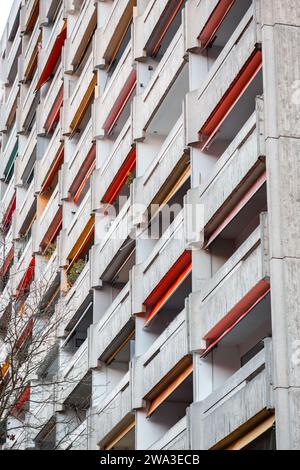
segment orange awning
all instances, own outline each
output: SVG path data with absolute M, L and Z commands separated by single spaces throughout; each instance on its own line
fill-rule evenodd
M 42 87 L 52 74 L 59 58 L 67 35 L 67 23 L 66 20 L 61 31 L 58 35 L 56 39 L 47 61 L 36 86 L 36 91 Z
M 186 379 L 192 374 L 193 370 L 193 364 L 191 364 L 182 372 L 167 386 L 164 389 L 160 394 L 151 401 L 147 412 L 147 417 L 150 417 L 157 408 L 184 382 L 185 378 Z

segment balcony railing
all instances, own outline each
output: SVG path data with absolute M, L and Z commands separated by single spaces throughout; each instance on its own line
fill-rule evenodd
M 131 297 L 129 284 L 127 284 L 101 318 L 98 323 L 92 326 L 89 332 L 89 358 L 91 362 L 91 367 L 97 367 L 98 362 L 99 360 L 104 362 L 110 356 L 113 351 L 117 349 L 119 344 L 121 344 L 123 339 L 127 337 L 134 327 L 134 321 L 131 315 Z
M 134 100 L 134 111 L 136 118 L 136 126 L 134 130 L 134 136 L 137 138 L 142 138 L 144 132 L 147 128 L 162 102 L 185 64 L 184 55 L 183 27 L 181 26 L 175 35 L 164 55 L 154 72 L 152 77 L 143 94 L 137 96 Z M 143 109 L 143 113 L 140 113 L 139 109 Z
M 16 161 L 15 175 L 16 175 L 16 185 L 22 185 L 25 181 L 23 183 L 23 177 L 31 158 L 34 151 L 36 147 L 37 142 L 37 138 L 36 125 L 34 125 L 28 137 L 24 150 L 19 149 L 19 155 Z
M 60 315 L 61 317 L 58 330 L 60 338 L 66 336 L 68 329 L 68 324 L 70 324 L 78 311 L 85 303 L 89 295 L 91 287 L 90 276 L 90 261 L 88 261 L 83 270 L 80 274 L 76 281 L 62 301 L 60 307 L 62 315 Z
M 102 95 L 95 100 L 94 108 L 95 118 L 95 136 L 101 136 L 107 133 L 109 133 L 113 124 L 114 116 L 118 113 L 115 111 L 118 106 L 121 110 L 124 103 L 128 98 L 135 84 L 135 71 L 132 67 L 133 60 L 131 42 L 126 48 L 113 74 Z
M 113 54 L 116 48 L 128 26 L 132 17 L 132 10 L 136 2 L 133 0 L 115 0 L 113 3 L 109 14 L 106 19 L 104 26 L 101 28 L 96 30 L 95 37 L 95 46 L 94 53 L 95 61 L 95 66 L 103 67 L 106 63 L 110 63 Z
M 224 331 L 263 296 L 269 291 L 269 276 L 267 218 L 265 214 L 261 218 L 261 224 L 248 238 L 229 259 L 203 287 L 200 292 L 194 293 L 190 296 L 191 315 L 197 326 L 190 332 L 192 341 L 199 345 L 201 337 L 208 344 L 213 344 Z
M 164 435 L 164 436 L 153 444 L 148 450 L 155 450 L 174 451 L 172 450 L 181 451 L 190 450 L 189 433 L 187 427 L 187 420 L 186 415 L 168 431 Z
M 186 320 L 186 312 L 184 309 L 166 329 L 151 346 L 148 350 L 139 360 L 139 366 L 137 370 L 138 374 L 142 376 L 143 388 L 143 398 L 156 387 L 165 376 L 171 372 L 177 365 L 187 357 L 189 353 L 188 348 L 188 332 Z
M 83 55 L 86 47 L 93 32 L 97 22 L 97 18 L 95 5 L 95 1 L 85 1 L 82 7 L 79 15 L 72 31 L 66 42 L 65 58 L 66 60 L 66 72 L 72 72 L 76 66 L 79 62 Z
M 261 65 L 261 53 L 258 46 L 260 42 L 260 35 L 258 26 L 252 8 L 246 14 L 234 32 L 224 48 L 209 71 L 201 87 L 197 90 L 187 94 L 186 107 L 190 117 L 187 129 L 187 142 L 192 143 L 201 140 L 204 145 L 214 134 L 213 124 L 218 125 L 219 114 L 228 112 L 226 106 L 230 109 L 242 93 L 247 85 L 259 70 Z M 216 111 L 221 103 L 223 107 L 217 116 Z M 216 115 L 216 119 L 212 122 L 209 119 Z M 198 113 L 199 108 L 205 112 Z
M 98 286 L 101 281 L 106 279 L 105 275 L 109 267 L 115 260 L 119 253 L 122 246 L 128 238 L 131 232 L 133 227 L 131 209 L 131 198 L 129 198 L 122 208 L 115 220 L 112 221 L 110 226 L 107 231 L 106 235 L 99 244 L 94 246 L 92 249 L 92 282 L 93 286 Z
M 101 168 L 95 170 L 92 177 L 92 181 L 91 185 L 92 189 L 92 201 L 93 209 L 98 209 L 103 198 L 117 174 L 121 168 L 130 152 L 132 148 L 132 132 L 131 121 L 129 118 L 115 142 L 109 157 Z
M 139 184 L 136 190 L 136 200 L 138 201 L 142 197 L 143 204 L 149 206 L 166 183 L 167 180 L 175 170 L 183 165 L 186 160 L 183 157 L 185 150 L 183 119 L 182 115 L 167 137 L 156 157 L 147 169 L 142 178 L 140 188 Z
M 130 379 L 130 372 L 128 372 L 113 390 L 109 394 L 101 404 L 98 410 L 98 416 L 94 417 L 95 422 L 95 426 L 97 443 L 103 448 L 106 442 L 109 438 L 112 432 L 116 432 L 123 427 L 130 421 L 133 419 L 132 406 L 131 386 Z
M 272 377 L 272 360 L 271 349 L 272 343 L 271 339 L 266 339 L 264 348 L 252 359 L 231 377 L 218 389 L 201 402 L 192 404 L 190 413 L 192 433 L 192 448 L 203 449 L 211 449 L 232 433 L 245 424 L 253 418 L 258 418 L 260 415 L 265 416 L 273 412 Z M 205 430 L 205 432 L 199 432 L 200 428 Z

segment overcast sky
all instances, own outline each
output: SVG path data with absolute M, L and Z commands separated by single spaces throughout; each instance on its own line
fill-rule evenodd
M 7 21 L 10 10 L 13 3 L 13 0 L 3 0 L 1 1 L 0 16 L 0 37 L 1 39 L 4 29 L 5 25 Z

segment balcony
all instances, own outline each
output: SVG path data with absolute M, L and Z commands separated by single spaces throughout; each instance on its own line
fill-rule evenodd
M 85 419 L 82 423 L 71 432 L 69 434 L 63 441 L 59 447 L 62 450 L 87 450 L 88 448 L 88 423 Z
M 60 157 L 61 153 L 63 149 L 61 139 L 61 135 L 59 126 L 58 125 L 47 147 L 42 159 L 36 162 L 37 167 L 35 189 L 36 192 L 40 192 L 45 184 L 54 167 L 58 157 Z
M 97 24 L 97 15 L 94 1 L 84 1 L 81 10 L 73 29 L 70 35 L 66 41 L 65 54 L 65 62 L 66 72 L 73 72 L 76 67 L 80 62 L 84 54 L 86 48 Z
M 132 148 L 132 133 L 131 120 L 129 119 L 126 123 L 114 144 L 109 157 L 101 168 L 95 170 L 92 176 L 92 181 L 91 185 L 92 191 L 92 205 L 94 210 L 98 209 L 100 204 L 112 183 L 124 164 Z
M 137 179 L 137 187 L 135 193 L 135 201 L 143 202 L 147 207 L 152 203 L 158 202 L 157 199 L 158 194 L 163 188 L 163 193 L 165 193 L 167 187 L 174 182 L 174 178 L 178 179 L 178 175 L 182 174 L 187 164 L 188 155 L 185 152 L 183 117 L 181 116 L 167 137 L 157 155 L 149 166 L 141 179 Z
M 32 121 L 34 114 L 36 110 L 36 104 L 38 99 L 38 95 L 35 91 L 38 78 L 38 73 L 36 72 L 30 84 L 29 89 L 26 85 L 22 85 L 21 90 L 21 96 L 20 103 L 17 114 L 17 131 L 22 134 L 28 133 L 29 127 Z
M 62 266 L 66 265 L 68 255 L 73 249 L 76 243 L 80 238 L 80 237 L 91 220 L 91 193 L 90 189 L 89 189 L 81 204 L 76 213 L 72 221 L 68 227 L 62 231 L 62 235 L 61 248 L 62 252 L 60 253 Z
M 24 26 L 24 30 L 27 34 L 28 33 L 32 30 L 38 17 L 39 11 L 39 1 L 37 0 L 28 0 L 30 1 L 26 2 L 25 9 Z
M 63 110 L 65 122 L 64 124 L 65 128 L 64 130 L 65 134 L 73 134 L 78 127 L 91 101 L 93 95 L 97 80 L 93 70 L 93 66 L 92 53 L 90 56 L 78 80 L 71 96 L 67 99 Z
M 94 121 L 95 125 L 94 132 L 96 137 L 102 137 L 106 134 L 110 133 L 118 117 L 128 101 L 135 86 L 136 80 L 136 72 L 132 66 L 133 60 L 131 42 L 126 48 L 118 64 L 116 69 L 110 79 L 102 95 L 95 100 L 94 109 Z
M 20 27 L 19 27 L 14 40 L 12 46 L 6 59 L 4 63 L 5 65 L 5 69 L 3 72 L 3 76 L 6 78 L 5 83 L 12 83 L 15 78 L 15 71 L 13 66 L 15 65 L 21 50 L 22 39 L 20 33 Z
M 129 284 L 127 284 L 116 298 L 97 324 L 94 324 L 89 331 L 89 353 L 90 367 L 97 367 L 99 361 L 105 362 L 127 337 L 134 328 L 134 320 L 131 314 L 131 297 Z
M 9 183 L 5 190 L 5 194 L 1 194 L 1 212 L 3 218 L 3 214 L 5 214 L 12 200 L 15 193 L 15 189 L 14 178 L 12 178 Z
M 60 34 L 63 29 L 65 22 L 63 18 L 63 11 L 61 8 L 61 12 L 58 15 L 52 28 L 50 36 L 47 42 L 44 47 L 40 50 L 39 55 L 39 60 L 38 65 L 39 75 L 41 75 L 44 70 L 49 59 L 51 53 L 55 45 L 55 43 L 59 34 Z M 47 3 L 50 4 L 49 0 Z
M 174 451 L 172 450 L 179 451 L 184 451 L 190 449 L 189 437 L 189 433 L 187 427 L 187 418 L 183 417 L 180 421 L 173 426 L 170 430 L 165 433 L 163 437 L 154 443 L 148 450 L 155 450 Z
M 150 0 L 143 14 L 137 17 L 134 23 L 135 51 L 135 58 L 140 59 L 147 55 L 151 55 L 158 39 L 170 21 L 176 14 L 182 2 L 181 0 L 176 0 L 172 2 L 168 2 L 167 0 Z
M 56 231 L 58 225 L 61 224 L 62 218 L 62 210 L 60 204 L 60 197 L 58 187 L 57 185 L 46 206 L 36 226 L 37 231 L 36 234 L 36 247 L 37 252 L 44 251 L 52 237 L 52 232 Z
M 17 128 L 16 123 L 12 130 L 7 143 L 6 144 L 1 153 L 0 172 L 0 178 L 5 180 L 10 173 L 12 165 L 15 160 L 18 150 L 18 145 Z
M 101 285 L 103 281 L 109 280 L 114 269 L 114 264 L 122 264 L 127 257 L 127 250 L 119 251 L 129 237 L 133 227 L 131 209 L 131 198 L 129 198 L 120 211 L 117 217 L 110 224 L 104 237 L 98 245 L 94 245 L 92 249 L 92 287 Z
M 85 378 L 88 372 L 88 340 L 86 339 L 85 341 L 79 348 L 71 358 L 67 362 L 67 364 L 61 364 L 60 375 L 60 385 L 58 388 L 58 403 L 62 404 L 66 402 L 68 398 L 76 388 Z
M 272 393 L 272 358 L 271 351 L 272 343 L 270 339 L 266 339 L 264 348 L 224 383 L 222 387 L 216 390 L 201 402 L 192 404 L 190 414 L 191 424 L 192 448 L 205 450 L 222 448 L 223 440 L 230 438 L 231 434 L 245 426 L 250 420 L 254 418 L 258 420 L 271 414 L 274 407 Z M 201 429 L 206 432 L 200 432 Z
M 136 297 L 139 298 L 142 294 L 143 300 L 142 304 L 155 290 L 165 276 L 176 264 L 185 253 L 184 225 L 183 220 L 183 211 L 181 211 L 170 225 L 156 244 L 150 255 L 142 265 L 141 269 L 143 281 L 143 289 L 141 289 L 140 281 L 135 285 L 142 292 Z
M 15 171 L 16 183 L 17 186 L 21 186 L 26 183 L 26 178 L 24 178 L 25 173 L 28 177 L 28 167 L 31 167 L 31 161 L 37 145 L 37 140 L 36 125 L 34 125 L 29 135 L 25 147 L 24 145 L 24 150 L 19 149 L 19 154 L 16 163 Z
M 58 329 L 58 333 L 60 337 L 65 337 L 71 329 L 71 326 L 75 323 L 78 316 L 78 311 L 83 311 L 90 299 L 89 295 L 91 290 L 90 273 L 90 260 L 85 266 L 83 270 L 74 284 L 63 299 L 63 300 L 60 306 L 61 312 L 62 313 Z
M 209 182 L 201 191 L 199 203 L 205 207 L 204 214 L 204 223 L 206 230 L 211 232 L 218 223 L 216 219 L 220 220 L 233 209 L 236 204 L 240 203 L 242 196 L 242 192 L 246 193 L 262 174 L 265 170 L 265 149 L 263 123 L 263 100 L 257 99 L 257 109 L 246 123 L 237 136 L 217 162 L 214 167 L 212 176 Z M 217 213 L 217 217 L 213 216 Z
M 94 424 L 95 428 L 96 437 L 98 445 L 103 449 L 106 443 L 112 435 L 116 433 L 130 423 L 134 418 L 134 414 L 132 411 L 132 398 L 131 394 L 130 371 L 129 371 L 118 384 L 109 394 L 102 403 L 97 411 L 97 415 L 93 418 L 95 422 Z
M 13 291 L 15 292 L 17 289 L 23 277 L 27 271 L 30 267 L 32 259 L 32 239 L 30 239 L 26 245 L 19 260 L 13 267 L 12 271 L 12 275 Z
M 205 283 L 201 291 L 191 294 L 189 303 L 190 307 L 189 316 L 190 320 L 191 350 L 207 351 L 230 326 L 243 317 L 269 290 L 269 275 L 267 219 L 265 213 L 261 218 L 261 223 L 220 269 L 215 274 L 211 279 Z
M 252 82 L 257 74 L 261 69 L 260 34 L 252 6 L 247 12 L 210 69 L 200 89 L 187 94 L 186 105 L 188 119 L 187 134 L 187 143 L 194 143 L 200 141 L 206 146 L 211 141 L 234 105 L 244 92 L 246 87 Z M 204 112 L 199 113 L 199 109 L 203 110 Z
M 33 209 L 33 207 L 36 201 L 35 197 L 34 186 L 34 181 L 32 181 L 28 189 L 25 197 L 21 205 L 16 211 L 17 216 L 16 219 L 16 232 L 15 234 L 17 239 L 22 233 L 22 231 L 24 226 L 27 222 L 28 218 L 29 220 L 32 215 Z
M 145 397 L 151 393 L 168 375 L 169 379 L 176 368 L 178 374 L 178 368 L 186 366 L 189 353 L 188 348 L 188 332 L 186 318 L 186 312 L 184 309 L 170 324 L 151 346 L 146 353 L 142 357 L 138 359 L 137 374 L 142 377 L 142 396 Z
M 105 22 L 104 26 L 96 30 L 94 43 L 95 47 L 94 51 L 95 61 L 95 67 L 104 67 L 105 65 L 110 63 L 117 47 L 121 40 L 132 18 L 132 11 L 137 1 L 131 0 L 120 1 L 122 0 L 116 0 L 112 5 L 111 10 Z
M 6 102 L 1 106 L 1 110 L 0 127 L 3 132 L 6 132 L 10 128 L 11 124 L 14 120 L 15 115 L 16 111 L 17 101 L 19 94 L 19 86 L 18 77 L 16 77 L 12 87 L 7 98 Z
M 23 67 L 23 75 L 22 80 L 26 81 L 31 79 L 35 72 L 37 68 L 38 52 L 38 44 L 41 40 L 41 33 L 38 22 L 36 22 L 34 30 L 31 36 L 28 44 L 24 54 Z
M 184 47 L 183 30 L 182 25 L 177 32 L 154 72 L 152 77 L 143 94 L 137 96 L 134 100 L 134 111 L 136 118 L 135 122 L 136 126 L 134 130 L 134 137 L 140 139 L 143 137 L 143 133 L 148 127 L 152 119 L 158 110 L 164 99 L 179 75 L 185 64 L 184 55 Z M 143 114 L 140 113 L 139 109 L 143 109 Z
M 92 149 L 93 145 L 92 128 L 92 124 L 91 119 L 83 133 L 70 160 L 64 164 L 64 184 L 62 198 L 67 200 L 70 196 L 70 190 L 72 186 L 80 172 L 83 167 L 84 163 L 89 155 Z
M 56 12 L 59 1 L 60 0 L 40 0 L 40 25 L 44 26 L 45 25 L 46 26 L 52 21 L 54 16 Z
M 41 102 L 41 107 L 40 105 L 37 112 L 38 134 L 44 134 L 52 129 L 53 123 L 50 115 L 55 106 L 59 106 L 62 102 L 63 75 L 62 67 L 60 64 L 52 80 L 48 91 L 45 97 Z
M 28 414 L 27 415 L 28 428 L 30 429 L 31 439 L 36 440 L 45 427 L 54 416 L 56 409 L 55 403 L 57 404 L 55 397 L 56 388 L 55 384 L 42 385 L 34 384 L 35 385 L 32 389 L 32 396 L 30 402 L 31 406 Z

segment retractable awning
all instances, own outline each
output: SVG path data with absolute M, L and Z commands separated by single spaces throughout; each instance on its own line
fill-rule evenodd
M 14 165 L 18 152 L 18 141 L 17 141 L 14 147 L 6 166 L 4 172 L 5 181 L 9 181 L 8 180 L 13 171 Z
M 192 268 L 192 260 L 190 251 L 185 251 L 157 285 L 144 302 L 148 312 L 147 318 L 144 326 L 148 326 L 155 316 L 165 304 L 176 290 L 184 281 L 191 272 Z
M 256 49 L 251 56 L 239 74 L 233 82 L 204 125 L 199 131 L 199 139 L 202 144 L 201 150 L 206 148 L 213 138 L 231 111 L 234 106 L 245 90 L 256 76 L 262 67 L 262 50 Z
M 7 231 L 11 223 L 13 214 L 16 208 L 16 193 L 15 191 L 10 202 L 4 215 L 2 222 L 2 224 L 4 231 Z
M 45 126 L 45 131 L 46 129 L 47 134 L 50 134 L 52 132 L 55 125 L 59 119 L 60 115 L 61 108 L 63 103 L 64 91 L 62 86 L 59 92 L 51 110 L 48 117 L 47 118 Z
M 150 417 L 154 412 L 172 393 L 191 375 L 193 371 L 193 364 L 191 364 L 185 369 L 170 383 L 150 402 L 149 407 L 147 413 L 147 417 Z
M 235 0 L 220 0 L 216 6 L 204 27 L 200 34 L 198 38 L 202 49 L 206 48 L 213 39 L 216 32 L 226 16 L 233 4 Z
M 30 284 L 33 279 L 34 275 L 35 267 L 35 257 L 32 257 L 32 258 L 28 267 L 19 284 L 17 288 L 17 296 L 20 296 L 24 291 Z
M 64 157 L 64 148 L 63 144 L 61 144 L 55 157 L 43 181 L 41 188 L 41 193 L 43 193 L 51 184 L 61 165 L 63 161 Z
M 136 69 L 133 69 L 130 74 L 127 81 L 124 86 L 120 94 L 116 100 L 114 105 L 111 110 L 108 117 L 105 122 L 103 128 L 106 134 L 109 135 L 129 100 L 136 87 L 137 75 Z
M 111 184 L 102 199 L 102 203 L 112 204 L 115 200 L 120 192 L 126 181 L 131 171 L 135 168 L 136 162 L 136 149 L 132 148 L 130 152 L 126 158 L 123 164 L 117 173 Z
M 95 167 L 96 163 L 96 146 L 97 145 L 93 144 L 86 158 L 68 191 L 76 204 L 84 188 L 86 183 Z
M 14 247 L 12 246 L 9 251 L 4 261 L 4 263 L 1 269 L 0 270 L 0 276 L 5 276 L 7 272 L 14 257 Z
M 58 35 L 55 41 L 46 63 L 41 73 L 40 77 L 36 86 L 36 92 L 42 87 L 52 74 L 60 56 L 67 34 L 67 22 L 65 21 L 61 31 Z
M 158 51 L 160 45 L 168 29 L 180 8 L 184 0 L 172 0 L 174 1 L 168 2 L 151 35 L 146 44 L 145 49 L 148 55 L 155 56 Z

